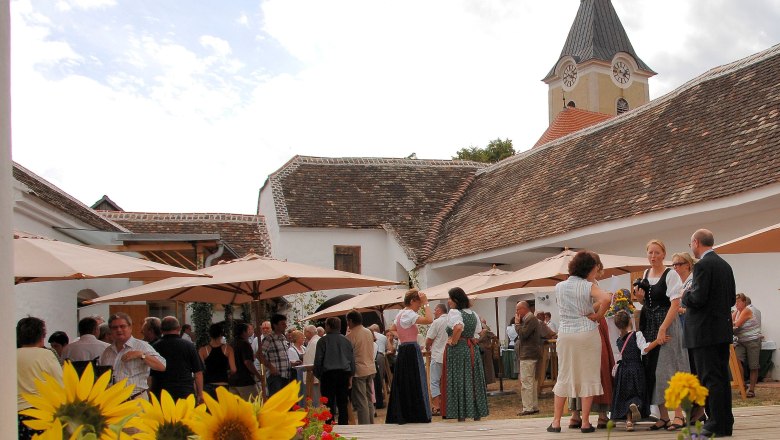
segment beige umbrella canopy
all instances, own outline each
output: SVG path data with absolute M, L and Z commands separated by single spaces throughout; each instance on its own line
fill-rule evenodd
M 403 308 L 403 301 L 406 290 L 402 289 L 377 288 L 348 299 L 332 306 L 305 317 L 300 321 L 307 321 L 320 319 L 337 316 L 342 316 L 354 309 L 359 312 L 368 312 L 375 311 L 381 314 L 386 310 L 391 309 L 399 309 Z
M 206 275 L 185 269 L 78 245 L 37 236 L 17 231 L 14 235 L 14 274 L 15 284 L 31 282 L 62 280 L 106 278 L 128 278 L 132 280 L 151 281 L 174 277 L 208 277 Z
M 173 300 L 185 302 L 204 302 L 218 304 L 241 304 L 253 301 L 312 291 L 400 284 L 398 282 L 351 273 L 290 262 L 282 261 L 251 254 L 239 259 L 221 263 L 196 271 L 212 278 L 168 279 L 128 289 L 95 299 L 91 303 L 166 300 Z
M 722 244 L 715 246 L 715 250 L 720 254 L 760 253 L 765 253 L 780 252 L 780 224 L 775 224 Z
M 461 287 L 467 294 L 471 294 L 484 288 L 495 284 L 513 274 L 513 272 L 506 271 L 493 267 L 492 269 L 448 282 L 427 288 L 421 290 L 427 295 L 429 300 L 447 300 L 449 290 L 454 287 Z
M 498 278 L 487 286 L 473 292 L 475 294 L 486 293 L 519 288 L 552 286 L 568 278 L 568 264 L 577 252 L 567 249 L 557 255 L 553 256 L 514 272 L 508 276 Z M 605 269 L 601 279 L 642 270 L 650 266 L 646 258 L 638 257 L 620 256 L 604 254 L 598 254 Z

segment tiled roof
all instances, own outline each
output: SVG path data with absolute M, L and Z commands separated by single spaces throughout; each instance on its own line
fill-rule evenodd
M 560 59 L 566 56 L 572 56 L 578 64 L 593 59 L 611 62 L 616 53 L 625 52 L 632 56 L 640 69 L 652 73 L 656 73 L 637 56 L 622 24 L 610 0 L 582 0 L 574 21 L 571 27 L 566 41 L 559 57 L 556 61 L 556 66 Z M 555 75 L 555 64 L 544 80 L 551 78 Z
M 613 116 L 606 114 L 579 109 L 567 106 L 561 111 L 533 147 L 536 147 L 591 126 L 612 118 Z
M 619 117 L 512 157 L 478 172 L 475 180 L 443 226 L 439 244 L 428 261 L 440 261 L 519 244 L 604 222 L 722 198 L 780 182 L 780 44 L 765 51 L 734 63 L 713 69 L 666 95 Z
M 46 203 L 101 231 L 126 231 L 123 227 L 104 218 L 95 211 L 49 182 L 15 162 L 13 163 L 13 177 L 27 187 L 30 194 L 34 195 L 39 199 Z
M 446 214 L 464 192 L 477 170 L 486 165 L 471 161 L 374 158 L 330 158 L 295 156 L 292 160 L 269 177 L 267 184 L 271 184 L 279 226 L 372 229 L 383 228 L 394 233 L 412 261 L 422 261 L 435 246 L 438 229 Z
M 216 213 L 159 213 L 99 211 L 102 216 L 122 225 L 134 233 L 183 234 L 219 234 L 221 240 L 225 243 L 241 257 L 251 252 L 265 256 L 271 256 L 271 245 L 264 218 L 260 215 L 251 215 Z

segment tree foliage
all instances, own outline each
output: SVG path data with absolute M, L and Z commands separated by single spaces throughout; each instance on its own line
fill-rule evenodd
M 504 140 L 499 138 L 491 140 L 485 148 L 473 146 L 460 149 L 452 159 L 468 160 L 486 163 L 494 163 L 511 156 L 516 153 L 512 145 L 512 140 L 508 138 Z

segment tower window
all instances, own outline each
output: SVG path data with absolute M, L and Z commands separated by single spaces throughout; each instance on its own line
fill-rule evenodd
M 574 101 L 570 101 L 567 103 L 567 107 L 572 108 L 576 108 L 576 105 Z
M 627 101 L 623 98 L 619 98 L 617 101 L 616 110 L 617 115 L 627 112 L 629 110 L 629 106 Z

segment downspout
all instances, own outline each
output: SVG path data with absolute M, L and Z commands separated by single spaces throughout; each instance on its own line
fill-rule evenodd
M 209 267 L 211 266 L 213 261 L 218 258 L 222 256 L 225 247 L 223 243 L 220 242 L 220 243 L 216 252 L 208 256 L 205 261 L 204 266 L 205 267 Z

